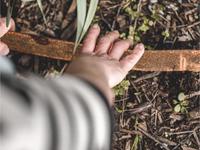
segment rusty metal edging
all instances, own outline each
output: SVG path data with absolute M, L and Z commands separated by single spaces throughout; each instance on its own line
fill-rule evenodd
M 137 64 L 131 69 L 133 70 L 148 71 L 200 71 L 200 50 L 155 50 L 153 51 L 147 50 Z M 65 41 L 47 38 L 28 35 L 23 34 L 14 32 L 8 32 L 1 38 L 2 42 L 6 43 L 11 50 L 32 54 L 40 56 L 47 57 L 69 61 L 71 60 L 74 43 Z M 79 56 L 81 49 L 82 45 L 79 45 L 76 52 L 75 57 Z M 123 57 L 124 57 L 131 53 L 131 50 L 127 50 L 124 54 Z

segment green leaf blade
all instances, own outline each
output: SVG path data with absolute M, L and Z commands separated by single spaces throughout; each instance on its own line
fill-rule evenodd
M 42 4 L 41 0 L 37 0 L 38 5 L 42 14 L 46 27 L 47 28 L 48 28 L 47 25 L 46 19 L 42 8 Z
M 10 14 L 11 11 L 10 6 L 10 0 L 9 1 L 7 10 L 6 23 L 6 27 L 10 26 L 9 25 L 11 15 Z
M 82 30 L 82 32 L 78 41 L 77 45 L 78 45 L 87 31 L 92 21 L 93 17 L 95 14 L 98 3 L 98 0 L 91 0 L 90 3 L 90 4 L 86 20 L 85 21 L 84 26 Z M 77 0 L 80 1 L 84 1 L 82 0 Z M 83 15 L 82 13 L 81 16 Z M 75 54 L 75 51 L 74 52 Z
M 180 104 L 178 104 L 174 107 L 174 111 L 177 113 L 180 112 L 181 108 Z
M 179 93 L 178 97 L 179 101 L 183 101 L 185 98 L 185 94 L 181 92 L 182 93 Z

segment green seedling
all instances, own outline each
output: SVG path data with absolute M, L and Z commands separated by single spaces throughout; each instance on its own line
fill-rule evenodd
M 197 15 L 193 16 L 196 18 L 194 19 L 199 19 L 199 16 Z
M 164 132 L 166 138 L 167 136 L 168 138 L 168 132 Z
M 140 92 L 136 92 L 138 93 L 134 93 L 134 95 L 140 95 L 142 93 Z
M 152 12 L 154 13 L 150 16 L 156 20 L 159 20 L 160 19 L 158 15 L 156 14 L 158 13 Z
M 122 96 L 123 95 L 125 90 L 129 90 L 128 89 L 130 85 L 130 84 L 129 80 L 123 80 L 123 81 L 119 83 L 119 84 L 114 87 L 113 86 L 113 91 L 115 95 L 121 95 Z
M 149 26 L 152 26 L 154 23 L 151 19 L 149 22 Z
M 98 24 L 99 18 L 99 16 L 95 15 L 94 16 L 92 22 L 90 25 L 91 26 L 95 24 Z
M 126 32 L 125 34 L 124 32 L 120 34 L 120 38 L 125 39 L 126 39 Z
M 174 105 L 177 105 L 174 107 L 174 111 L 177 113 L 181 111 L 181 113 L 186 114 L 188 117 L 188 110 L 183 106 L 188 106 L 189 102 L 185 101 L 185 97 L 184 93 L 180 92 L 182 93 L 179 93 L 178 97 L 179 103 L 177 100 L 173 100 Z
M 138 31 L 142 31 L 147 32 L 145 31 L 149 30 L 149 27 L 143 23 L 138 29 Z
M 137 134 L 134 140 L 134 142 L 131 149 L 132 150 L 134 149 L 135 150 L 137 149 L 137 147 L 139 139 L 139 135 Z M 138 120 L 138 115 L 136 114 L 135 127 L 136 132 L 137 130 L 137 125 L 139 125 Z M 141 137 L 142 139 L 142 136 Z
M 170 36 L 169 32 L 170 31 L 166 30 L 162 32 L 162 35 L 168 37 Z
M 146 50 L 147 49 L 150 50 L 154 50 L 154 48 L 152 48 L 149 44 L 148 46 L 144 46 Z
M 125 12 L 126 12 L 132 16 L 133 16 L 133 20 L 136 16 L 137 18 L 137 11 L 133 11 L 130 7 L 126 7 L 128 8 L 125 8 Z

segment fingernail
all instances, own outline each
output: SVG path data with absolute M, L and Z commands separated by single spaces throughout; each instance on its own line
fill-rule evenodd
M 138 48 L 141 49 L 145 48 L 144 47 L 144 46 L 141 42 L 139 45 L 138 43 Z
M 114 30 L 113 32 L 117 33 L 118 34 L 119 34 L 118 30 Z
M 128 38 L 128 39 L 132 44 L 133 46 L 133 40 L 130 38 Z
M 95 24 L 91 27 L 94 28 L 98 28 L 98 24 Z
M 3 56 L 8 54 L 10 50 L 9 49 L 7 46 L 4 46 L 0 51 L 1 55 L 3 55 Z

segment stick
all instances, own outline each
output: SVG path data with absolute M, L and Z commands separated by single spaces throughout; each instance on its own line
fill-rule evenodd
M 160 144 L 161 146 L 167 150 L 171 150 L 162 143 L 151 135 L 140 128 L 138 126 L 138 130 L 148 137 L 155 141 L 155 142 Z

